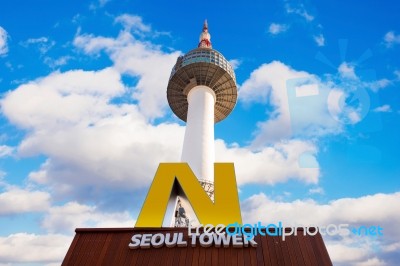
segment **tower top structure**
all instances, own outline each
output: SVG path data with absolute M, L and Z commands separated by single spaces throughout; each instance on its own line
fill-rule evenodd
M 212 48 L 211 41 L 210 42 L 211 37 L 208 31 L 208 25 L 207 20 L 205 20 L 203 25 L 203 29 L 200 35 L 199 41 L 198 48 Z
M 226 118 L 232 111 L 237 101 L 237 88 L 235 74 L 231 65 L 220 52 L 212 48 L 210 39 L 212 39 L 208 31 L 208 23 L 205 19 L 199 41 L 198 48 L 192 50 L 183 56 L 178 57 L 177 61 L 171 73 L 167 89 L 167 96 L 168 102 L 173 112 L 182 120 L 186 122 L 188 110 L 188 104 L 187 97 L 191 89 L 199 85 L 204 85 L 210 88 L 215 93 L 214 118 L 214 122 L 216 123 Z

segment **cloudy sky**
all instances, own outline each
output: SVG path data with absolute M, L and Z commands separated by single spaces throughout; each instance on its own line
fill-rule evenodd
M 235 68 L 239 90 L 238 102 L 230 117 L 216 125 L 216 157 L 218 161 L 235 163 L 243 220 L 308 225 L 347 224 L 351 227 L 368 226 L 383 226 L 383 236 L 347 236 L 325 237 L 325 242 L 335 265 L 395 265 L 400 259 L 400 153 L 400 87 L 400 5 L 391 1 L 364 1 L 361 5 L 344 1 L 260 1 L 220 3 L 215 1 L 185 2 L 131 0 L 37 1 L 34 6 L 30 1 L 17 0 L 0 5 L 0 265 L 59 265 L 72 241 L 75 227 L 133 227 L 159 162 L 179 162 L 185 126 L 169 109 L 166 98 L 168 77 L 177 57 L 196 47 L 204 19 L 208 18 L 213 47 L 223 53 Z

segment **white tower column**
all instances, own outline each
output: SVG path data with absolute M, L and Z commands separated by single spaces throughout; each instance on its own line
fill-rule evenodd
M 214 201 L 214 164 L 215 158 L 214 135 L 214 124 L 226 118 L 234 108 L 237 100 L 237 86 L 234 72 L 232 67 L 222 54 L 212 48 L 207 21 L 205 20 L 199 40 L 198 48 L 192 50 L 183 56 L 179 56 L 172 70 L 167 89 L 168 102 L 173 112 L 182 120 L 186 122 L 186 128 L 183 146 L 181 161 L 188 163 L 207 195 Z M 163 226 L 167 227 L 172 226 L 178 227 L 199 224 L 197 217 L 182 188 L 175 182 L 167 207 L 163 222 Z
M 214 179 L 214 166 L 215 158 L 214 135 L 214 107 L 216 100 L 215 92 L 210 88 L 204 85 L 200 85 L 192 88 L 187 95 L 188 107 L 187 121 L 185 134 L 181 161 L 188 163 L 192 170 L 198 178 L 213 181 Z

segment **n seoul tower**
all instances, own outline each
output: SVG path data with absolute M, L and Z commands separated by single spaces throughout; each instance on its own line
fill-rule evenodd
M 177 117 L 186 122 L 186 127 L 181 160 L 188 163 L 192 170 L 213 200 L 213 193 L 214 165 L 215 158 L 214 135 L 214 124 L 226 118 L 232 112 L 237 100 L 237 88 L 235 75 L 232 67 L 222 54 L 212 48 L 207 21 L 205 21 L 200 36 L 198 48 L 192 50 L 183 56 L 179 57 L 171 73 L 167 89 L 167 96 L 169 105 Z M 187 226 L 187 222 L 182 224 L 177 223 L 177 218 L 190 216 L 190 206 L 185 196 L 178 192 L 176 200 L 171 198 L 164 221 L 163 226 Z M 189 215 L 184 214 L 184 208 Z

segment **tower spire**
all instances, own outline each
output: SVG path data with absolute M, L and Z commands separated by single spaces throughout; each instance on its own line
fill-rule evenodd
M 201 48 L 212 48 L 211 41 L 210 42 L 211 37 L 208 31 L 208 25 L 207 20 L 205 20 L 203 25 L 203 29 L 200 35 L 198 47 Z

